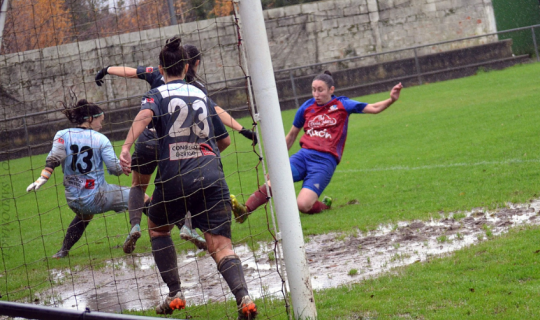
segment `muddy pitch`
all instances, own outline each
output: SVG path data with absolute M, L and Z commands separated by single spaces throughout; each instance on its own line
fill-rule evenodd
M 313 289 L 323 289 L 361 281 L 367 277 L 374 277 L 395 267 L 423 261 L 431 257 L 451 252 L 487 239 L 487 235 L 498 235 L 517 225 L 528 224 L 540 224 L 540 199 L 525 205 L 510 205 L 506 208 L 490 212 L 480 209 L 465 213 L 451 214 L 444 218 L 428 221 L 401 222 L 394 225 L 386 225 L 366 234 L 349 235 L 333 233 L 308 237 L 305 249 L 310 269 Z M 86 309 L 107 312 L 119 312 L 126 309 L 133 310 L 149 309 L 155 307 L 168 292 L 166 285 L 161 280 L 152 256 L 139 254 L 108 261 L 105 268 L 97 270 L 79 268 L 75 270 L 52 270 L 50 276 L 56 284 L 52 288 L 38 294 L 41 304 L 80 310 Z M 210 256 L 199 251 L 191 251 L 177 256 L 183 291 L 189 305 L 203 304 L 210 301 L 222 301 L 233 298 L 226 284 L 217 271 L 215 263 Z M 274 243 L 260 243 L 258 250 L 254 252 L 244 245 L 235 246 L 234 250 L 242 261 L 250 293 L 253 297 L 268 296 L 283 297 L 283 281 L 273 256 Z

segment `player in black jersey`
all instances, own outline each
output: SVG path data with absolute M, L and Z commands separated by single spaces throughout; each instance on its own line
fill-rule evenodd
M 136 78 L 147 81 L 152 89 L 164 84 L 163 77 L 159 72 L 158 68 L 147 66 L 139 66 L 136 68 L 120 66 L 108 66 L 99 71 L 95 78 L 96 84 L 100 87 L 103 83 L 103 79 L 107 74 L 129 78 Z M 189 44 L 184 46 L 190 56 L 190 60 L 188 73 L 186 75 L 186 81 L 200 89 L 208 95 L 208 93 L 201 79 L 197 76 L 197 72 L 200 62 L 201 54 L 195 46 Z M 253 141 L 254 146 L 257 142 L 257 138 L 254 131 L 245 128 L 239 123 L 228 113 L 220 107 L 212 100 L 208 98 L 214 105 L 214 107 L 223 124 L 238 132 L 247 138 Z
M 169 232 L 177 222 L 183 219 L 189 210 L 192 214 L 192 224 L 203 231 L 208 245 L 209 252 L 217 264 L 218 269 L 229 286 L 236 299 L 240 319 L 254 319 L 257 314 L 256 306 L 249 296 L 240 259 L 233 253 L 231 239 L 231 209 L 230 196 L 220 160 L 220 152 L 230 144 L 230 138 L 217 140 L 215 132 L 219 123 L 211 120 L 218 117 L 214 108 L 203 91 L 183 81 L 188 68 L 188 54 L 181 44 L 179 36 L 168 40 L 159 57 L 160 63 L 159 69 L 164 78 L 165 84 L 150 91 L 143 96 L 141 110 L 136 117 L 128 134 L 120 156 L 121 163 L 126 173 L 130 172 L 131 163 L 130 148 L 147 126 L 155 129 L 159 140 L 159 160 L 154 192 L 148 214 L 148 224 L 154 258 L 163 280 L 169 288 L 169 295 L 156 309 L 157 314 L 170 314 L 175 309 L 184 309 L 185 299 L 181 291 L 175 247 Z
M 157 165 L 156 156 L 157 138 L 152 130 L 145 130 L 138 139 L 132 161 L 132 168 L 134 172 L 132 182 L 132 188 L 130 194 L 130 221 L 132 229 L 125 242 L 123 248 L 125 253 L 130 253 L 134 251 L 136 242 L 140 236 L 140 223 L 144 204 L 142 198 L 150 181 L 151 176 Z M 103 78 L 108 74 L 130 78 L 138 78 L 147 81 L 152 89 L 164 85 L 164 79 L 157 68 L 141 66 L 134 68 L 118 66 L 110 66 L 100 70 L 95 78 L 97 86 L 102 86 Z M 186 81 L 202 90 L 206 94 L 208 94 L 202 80 L 196 75 L 201 58 L 201 54 L 195 46 L 187 44 L 184 48 L 190 57 L 188 71 L 186 75 Z M 258 142 L 254 131 L 246 129 L 241 125 L 224 110 L 217 105 L 214 101 L 208 98 L 209 103 L 212 103 L 222 122 L 229 127 L 237 131 L 247 138 L 253 140 L 253 146 Z M 184 226 L 179 225 L 181 238 L 192 242 L 200 249 L 206 249 L 206 241 L 192 228 L 188 213 Z M 218 140 L 228 137 L 228 133 L 224 131 L 215 133 Z

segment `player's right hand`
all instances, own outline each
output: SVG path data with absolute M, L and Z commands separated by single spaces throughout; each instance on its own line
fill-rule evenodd
M 100 70 L 97 74 L 95 78 L 95 81 L 98 86 L 100 86 L 105 82 L 102 80 L 108 73 L 107 68 L 108 70 L 109 66 L 106 67 Z
M 49 180 L 42 177 L 39 177 L 36 181 L 29 185 L 26 190 L 28 192 L 32 191 L 36 191 Z

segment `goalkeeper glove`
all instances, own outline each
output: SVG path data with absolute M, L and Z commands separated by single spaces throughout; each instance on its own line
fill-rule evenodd
M 111 66 L 108 66 L 100 70 L 97 74 L 95 78 L 95 81 L 98 86 L 100 86 L 105 82 L 102 80 L 108 73 L 108 68 Z
M 254 131 L 246 129 L 243 127 L 241 128 L 243 129 L 238 132 L 243 135 L 245 137 L 253 141 L 252 146 L 255 146 L 257 143 L 258 142 L 257 137 Z
M 33 190 L 36 191 L 44 184 L 47 182 L 51 175 L 53 171 L 52 169 L 46 168 L 42 170 L 41 175 L 38 179 L 27 187 L 26 191 L 29 192 Z

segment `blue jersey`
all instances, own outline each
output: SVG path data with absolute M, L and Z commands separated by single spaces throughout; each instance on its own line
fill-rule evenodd
M 203 91 L 180 80 L 176 80 L 152 90 L 143 97 L 141 109 L 150 109 L 153 113 L 153 117 L 149 127 L 154 127 L 159 138 L 159 169 L 155 180 L 156 188 L 160 188 L 166 195 L 182 195 L 220 183 L 226 192 L 228 191 L 219 157 L 219 152 L 215 135 L 217 126 L 223 126 L 212 106 L 207 103 L 207 98 Z
M 109 139 L 102 134 L 91 129 L 79 128 L 71 128 L 58 131 L 54 137 L 53 146 L 47 158 L 47 163 L 61 164 L 64 174 L 64 179 L 65 193 L 68 203 L 75 201 L 81 205 L 91 205 L 94 201 L 96 194 L 108 184 L 105 181 L 103 163 L 107 166 L 109 173 L 117 176 L 122 174 L 122 169 Z

